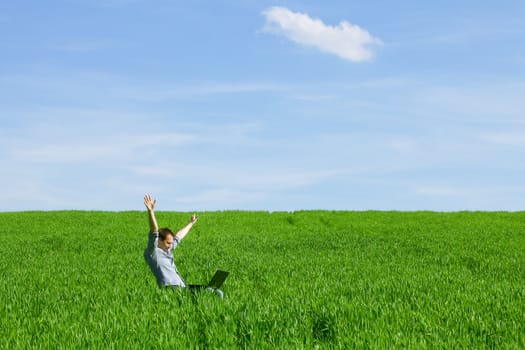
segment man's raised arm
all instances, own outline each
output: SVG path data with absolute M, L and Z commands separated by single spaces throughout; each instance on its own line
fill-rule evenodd
M 176 233 L 175 238 L 179 240 L 179 241 L 182 240 L 196 222 L 198 219 L 198 217 L 194 214 L 193 214 L 190 219 L 189 223 L 181 229 Z
M 159 230 L 157 222 L 155 216 L 154 210 L 156 203 L 156 199 L 152 200 L 150 195 L 146 195 L 144 198 L 144 203 L 148 211 L 150 231 L 153 232 L 158 232 Z

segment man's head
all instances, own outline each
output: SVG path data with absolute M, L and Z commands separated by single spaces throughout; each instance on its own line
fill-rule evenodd
M 174 233 L 168 228 L 160 228 L 159 231 L 158 247 L 167 252 L 172 246 L 173 245 L 174 237 Z

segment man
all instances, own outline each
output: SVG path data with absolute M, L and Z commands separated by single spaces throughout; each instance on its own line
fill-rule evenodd
M 180 287 L 185 289 L 186 285 L 177 270 L 172 253 L 173 251 L 187 234 L 198 219 L 195 214 L 192 215 L 188 224 L 187 224 L 175 234 L 168 228 L 163 228 L 159 229 L 154 212 L 156 200 L 152 200 L 150 195 L 144 196 L 144 203 L 148 211 L 150 232 L 147 247 L 144 252 L 144 257 L 148 265 L 155 276 L 159 287 L 169 287 L 173 288 Z M 193 292 L 207 287 L 200 285 L 191 285 L 189 290 Z M 222 298 L 223 292 L 217 289 L 213 291 Z

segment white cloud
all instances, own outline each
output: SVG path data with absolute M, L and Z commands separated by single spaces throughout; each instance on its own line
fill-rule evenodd
M 277 34 L 282 35 L 297 43 L 308 46 L 312 46 L 322 51 L 334 54 L 346 60 L 358 62 L 371 60 L 374 54 L 370 49 L 371 46 L 383 44 L 381 40 L 372 36 L 369 32 L 363 29 L 358 26 L 345 21 L 340 22 L 338 26 L 333 26 L 327 25 L 318 19 L 312 18 L 306 14 L 291 11 L 283 7 L 272 7 L 262 12 L 266 18 L 265 31 Z

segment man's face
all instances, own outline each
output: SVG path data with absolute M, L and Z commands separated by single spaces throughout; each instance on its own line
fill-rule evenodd
M 158 247 L 167 252 L 171 247 L 172 247 L 174 238 L 173 237 L 171 234 L 168 234 L 165 240 L 159 239 L 158 242 Z

